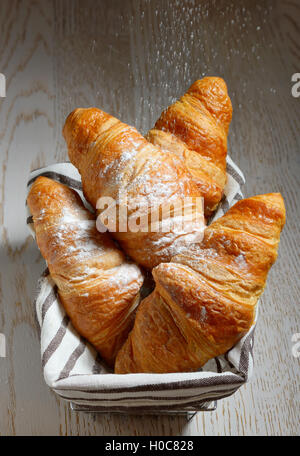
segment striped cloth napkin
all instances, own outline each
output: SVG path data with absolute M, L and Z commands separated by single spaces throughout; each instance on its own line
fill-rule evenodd
M 112 373 L 103 362 L 92 346 L 83 339 L 74 329 L 60 302 L 55 285 L 46 269 L 40 278 L 35 303 L 38 321 L 40 326 L 41 352 L 42 367 L 46 384 L 62 398 L 73 403 L 79 409 L 89 411 L 139 413 L 172 413 L 207 409 L 211 402 L 231 395 L 248 380 L 252 372 L 253 364 L 252 354 L 254 327 L 226 354 L 211 360 L 197 372 L 161 374 L 139 374 L 117 375 Z M 68 162 L 56 164 L 31 172 L 28 184 L 28 192 L 35 178 L 41 175 L 49 177 L 74 189 L 79 193 L 88 208 L 88 204 L 83 198 L 80 176 L 76 168 Z M 228 181 L 225 190 L 225 195 L 213 219 L 220 217 L 238 200 L 242 198 L 241 187 L 244 183 L 244 175 L 228 156 L 227 163 Z M 28 212 L 27 224 L 34 237 L 32 218 Z

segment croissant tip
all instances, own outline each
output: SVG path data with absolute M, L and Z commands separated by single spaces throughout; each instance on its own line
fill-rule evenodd
M 271 193 L 270 196 L 275 206 L 276 204 L 282 213 L 283 225 L 285 224 L 286 218 L 286 211 L 284 199 L 281 193 L 277 192 L 279 193 Z
M 277 213 L 277 217 L 280 221 L 281 229 L 282 229 L 285 223 L 286 219 L 286 212 L 284 200 L 280 192 L 267 193 L 254 196 L 239 201 L 236 205 L 238 206 L 242 205 L 242 206 L 250 204 L 255 204 L 256 201 L 262 203 L 265 208 L 265 211 L 268 211 L 268 208 Z
M 279 192 L 271 192 L 273 193 L 268 193 L 260 195 L 257 195 L 256 198 L 267 200 L 273 203 L 284 207 L 284 200 L 282 194 Z
M 196 80 L 191 86 L 191 87 L 199 85 L 206 85 L 206 84 L 210 86 L 217 85 L 221 86 L 223 89 L 224 90 L 227 92 L 227 85 L 225 81 L 222 77 L 216 76 L 205 76 L 204 78 Z

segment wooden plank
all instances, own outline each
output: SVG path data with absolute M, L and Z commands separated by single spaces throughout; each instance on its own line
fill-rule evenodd
M 299 70 L 300 42 L 299 24 L 300 8 L 296 0 L 184 1 L 138 0 L 115 1 L 73 0 L 20 1 L 2 0 L 0 12 L 0 70 L 7 78 L 7 98 L 0 98 L 0 153 L 1 167 L 0 332 L 6 334 L 7 358 L 0 358 L 0 435 L 32 434 L 71 435 L 291 435 L 299 433 L 299 359 L 292 357 L 292 335 L 300 331 L 298 262 L 299 254 L 299 108 L 300 101 L 291 95 L 291 75 Z M 49 391 L 42 378 L 39 356 L 39 336 L 32 301 L 37 280 L 43 264 L 37 249 L 28 236 L 24 224 L 24 202 L 26 177 L 30 169 L 68 158 L 60 131 L 66 115 L 75 107 L 93 105 L 98 106 L 145 132 L 151 127 L 162 110 L 184 92 L 191 82 L 206 75 L 220 75 L 226 79 L 234 107 L 234 115 L 229 138 L 230 155 L 246 174 L 245 196 L 272 191 L 282 191 L 286 202 L 288 221 L 282 237 L 278 262 L 271 272 L 261 305 L 255 345 L 255 373 L 250 382 L 232 397 L 219 402 L 217 413 L 198 414 L 189 424 L 181 417 L 96 416 L 72 413 L 66 404 Z

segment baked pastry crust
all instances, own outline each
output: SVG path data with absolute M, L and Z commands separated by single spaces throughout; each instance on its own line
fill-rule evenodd
M 239 201 L 222 217 L 215 221 L 206 229 L 203 242 L 195 245 L 188 251 L 174 257 L 170 263 L 161 264 L 152 271 L 157 286 L 153 293 L 143 300 L 138 309 L 133 329 L 116 358 L 115 372 L 119 374 L 143 372 L 160 373 L 196 371 L 210 359 L 226 352 L 250 329 L 254 321 L 257 302 L 264 289 L 269 269 L 276 260 L 280 234 L 285 222 L 285 208 L 281 194 L 274 193 L 257 196 Z
M 133 323 L 134 313 L 140 299 L 139 292 L 143 282 L 143 276 L 138 266 L 125 260 L 124 254 L 117 247 L 108 234 L 100 234 L 96 228 L 95 217 L 84 206 L 78 194 L 66 186 L 45 177 L 39 176 L 31 187 L 27 200 L 33 219 L 37 244 L 48 265 L 51 276 L 57 286 L 60 299 L 75 329 L 95 347 L 109 365 L 113 366 L 116 354 L 124 342 Z
M 182 158 L 197 184 L 200 195 L 204 197 L 204 206 L 205 214 L 208 218 L 216 209 L 222 197 L 226 179 L 227 136 L 232 116 L 232 104 L 228 95 L 226 83 L 222 78 L 214 77 L 206 77 L 195 82 L 181 98 L 163 112 L 152 130 L 149 131 L 146 137 L 151 143 L 159 146 L 162 150 L 171 152 Z
M 71 161 L 80 171 L 85 196 L 101 217 L 105 212 L 98 198 L 109 198 L 116 202 L 116 225 L 111 234 L 125 252 L 139 264 L 152 271 L 156 288 L 139 305 L 143 276 L 138 266 L 128 261 L 109 234 L 97 232 L 94 216 L 83 205 L 77 193 L 63 185 L 41 176 L 33 184 L 28 197 L 28 205 L 32 213 L 38 246 L 47 262 L 52 277 L 57 286 L 60 299 L 78 332 L 95 346 L 109 365 L 115 364 L 115 373 L 163 373 L 196 371 L 209 360 L 228 351 L 248 332 L 254 322 L 257 302 L 265 287 L 268 272 L 276 259 L 280 233 L 285 222 L 285 209 L 282 196 L 276 192 L 240 200 L 222 217 L 206 228 L 202 242 L 202 229 L 187 224 L 188 229 L 180 233 L 173 229 L 164 230 L 163 225 L 179 217 L 175 207 L 167 213 L 159 212 L 156 230 L 150 228 L 152 210 L 180 202 L 183 207 L 190 197 L 190 205 L 182 217 L 188 219 L 196 213 L 200 221 L 202 214 L 197 199 L 203 196 L 205 217 L 209 217 L 216 209 L 222 197 L 226 180 L 227 135 L 232 115 L 232 107 L 225 82 L 220 78 L 205 78 L 195 82 L 181 99 L 165 110 L 145 139 L 138 131 L 97 108 L 77 109 L 68 116 L 63 131 Z M 143 218 L 146 230 L 133 231 L 129 225 L 138 218 Z M 126 209 L 126 227 L 121 227 L 119 208 Z
M 84 193 L 88 201 L 96 208 L 99 198 L 108 197 L 117 203 L 117 222 L 115 231 L 109 230 L 126 253 L 139 264 L 150 269 L 162 262 L 170 261 L 171 257 L 183 250 L 192 242 L 202 237 L 203 230 L 203 209 L 199 191 L 183 161 L 172 152 L 164 152 L 158 147 L 150 143 L 134 128 L 123 123 L 106 113 L 96 108 L 77 109 L 68 116 L 63 131 L 68 148 L 70 161 L 78 168 L 81 175 Z M 178 213 L 172 209 L 168 212 L 162 210 L 173 204 L 186 208 L 181 221 L 184 228 L 181 232 L 173 228 L 173 223 L 178 220 Z M 139 214 L 146 225 L 146 230 L 134 231 L 127 227 Z M 119 207 L 127 213 L 128 225 L 120 229 Z M 157 214 L 158 227 L 155 231 L 150 225 L 151 215 L 155 210 Z M 202 222 L 188 223 L 191 217 Z M 190 204 L 186 203 L 190 197 Z M 170 228 L 165 228 L 169 224 Z

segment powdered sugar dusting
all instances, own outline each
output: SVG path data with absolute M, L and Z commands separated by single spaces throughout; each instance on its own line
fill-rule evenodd
M 74 210 L 68 207 L 62 208 L 61 216 L 59 219 L 53 236 L 58 246 L 62 244 L 66 255 L 76 256 L 76 261 L 83 261 L 94 255 L 99 255 L 102 249 L 102 245 L 97 236 L 95 224 L 95 220 L 85 218 L 81 218 L 86 215 L 85 210 Z
M 67 205 L 60 210 L 60 214 L 55 214 L 55 225 L 53 225 L 53 215 L 46 209 L 41 210 L 38 219 L 42 218 L 47 221 L 47 233 L 51 247 L 51 256 L 50 263 L 53 265 L 57 261 L 61 262 L 61 259 L 68 267 L 67 283 L 74 286 L 79 283 L 86 282 L 87 288 L 80 296 L 85 297 L 89 297 L 90 293 L 89 286 L 95 287 L 95 282 L 101 281 L 104 287 L 114 287 L 119 286 L 120 293 L 124 293 L 125 289 L 130 295 L 134 291 L 137 293 L 142 284 L 143 278 L 140 269 L 134 264 L 124 262 L 119 265 L 106 269 L 106 263 L 102 264 L 102 258 L 111 253 L 115 255 L 113 244 L 105 244 L 106 235 L 100 234 L 96 228 L 96 222 L 93 218 L 89 218 L 89 214 L 87 210 L 79 207 Z M 117 265 L 122 257 L 117 261 Z
M 136 264 L 132 263 L 123 263 L 123 264 L 115 268 L 114 268 L 110 271 L 111 275 L 111 283 L 115 283 L 116 285 L 125 286 L 126 286 L 140 279 L 141 278 L 141 274 L 140 270 Z

